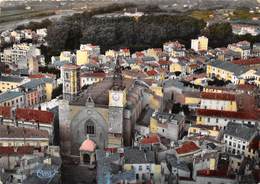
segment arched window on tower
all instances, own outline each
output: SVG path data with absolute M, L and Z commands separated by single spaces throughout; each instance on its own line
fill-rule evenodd
M 95 134 L 95 125 L 93 121 L 91 120 L 87 120 L 85 124 L 85 134 L 87 134 L 91 135 Z

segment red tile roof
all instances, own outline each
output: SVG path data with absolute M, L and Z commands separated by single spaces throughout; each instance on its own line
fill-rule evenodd
M 260 148 L 260 136 L 256 136 L 251 142 L 248 147 L 251 149 L 255 150 L 259 150 Z
M 106 74 L 103 72 L 92 72 L 94 73 L 87 72 L 89 73 L 84 73 L 80 76 L 83 77 L 90 77 L 101 78 L 105 78 Z
M 200 149 L 194 142 L 190 141 L 187 141 L 189 142 L 185 142 L 181 147 L 175 149 L 178 154 L 185 154 L 193 152 L 200 150 Z
M 200 116 L 216 117 L 223 118 L 232 118 L 236 119 L 253 120 L 259 120 L 260 117 L 256 111 L 244 112 L 243 110 L 243 112 L 225 111 L 219 110 L 201 109 L 197 109 L 197 115 Z
M 160 60 L 158 63 L 161 65 L 170 65 L 170 62 L 165 60 Z
M 54 119 L 54 114 L 51 112 L 38 110 L 30 109 L 22 109 L 18 108 L 16 111 L 16 118 L 22 120 L 27 121 L 31 121 L 43 123 L 48 124 L 52 124 Z
M 206 92 L 202 92 L 201 94 L 201 98 L 206 99 L 219 100 L 230 101 L 234 101 L 236 100 L 236 96 L 234 94 L 226 93 L 222 93 Z
M 0 155 L 18 155 L 33 154 L 33 153 L 35 149 L 35 147 L 29 146 L 21 146 L 19 147 L 0 147 Z
M 158 74 L 159 73 L 155 70 L 148 70 L 150 71 L 146 71 L 147 75 L 149 76 L 153 76 Z
M 8 107 L 0 106 L 0 115 L 4 117 L 2 118 L 11 118 L 11 107 Z
M 250 58 L 252 59 L 242 60 L 233 60 L 232 62 L 233 64 L 244 65 L 251 65 L 260 64 L 260 58 Z
M 160 137 L 157 135 L 153 135 L 146 137 L 140 140 L 140 144 L 159 144 L 160 142 Z
M 235 175 L 227 175 L 227 174 L 226 170 L 211 170 L 203 169 L 205 170 L 201 170 L 197 171 L 197 175 L 199 176 L 210 177 L 217 177 L 226 178 L 235 179 Z

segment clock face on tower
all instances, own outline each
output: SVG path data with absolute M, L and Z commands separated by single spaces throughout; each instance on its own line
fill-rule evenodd
M 115 93 L 114 94 L 113 92 L 112 97 L 114 101 L 118 101 L 120 97 L 119 98 L 119 94 Z

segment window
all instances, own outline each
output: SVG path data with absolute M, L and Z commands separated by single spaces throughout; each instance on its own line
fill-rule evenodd
M 136 174 L 136 180 L 139 180 L 139 174 Z
M 210 122 L 210 118 L 208 118 L 208 122 Z
M 88 134 L 95 134 L 95 125 L 93 121 L 92 120 L 88 120 L 85 124 L 85 133 Z
M 69 79 L 69 73 L 65 73 L 65 79 Z
M 147 170 L 150 170 L 150 166 L 148 164 L 146 167 Z
M 139 171 L 142 171 L 142 165 L 139 165 Z
M 244 146 L 243 144 L 242 149 L 245 150 L 245 145 Z
M 217 119 L 219 118 L 216 118 L 216 122 L 217 124 L 219 120 Z
M 202 121 L 202 117 L 199 117 L 199 121 Z

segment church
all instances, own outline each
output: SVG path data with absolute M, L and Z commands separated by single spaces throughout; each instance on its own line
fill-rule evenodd
M 67 155 L 80 155 L 79 148 L 86 139 L 90 139 L 96 144 L 97 148 L 103 149 L 106 148 L 113 148 L 125 146 L 131 146 L 134 135 L 134 127 L 144 108 L 150 104 L 150 101 L 154 95 L 150 90 L 148 85 L 142 85 L 134 80 L 132 79 L 123 78 L 121 68 L 118 59 L 113 74 L 102 81 L 94 84 L 90 86 L 71 99 L 70 101 L 66 100 L 61 100 L 59 107 L 59 117 L 60 122 L 59 126 L 60 132 L 61 153 Z

